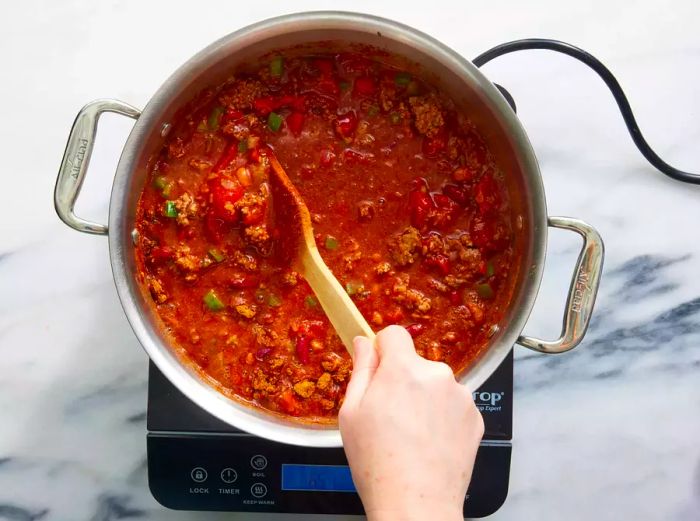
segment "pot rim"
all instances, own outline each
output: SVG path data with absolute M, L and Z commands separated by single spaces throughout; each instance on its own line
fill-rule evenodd
M 111 265 L 119 299 L 132 329 L 150 358 L 169 380 L 194 403 L 221 420 L 246 432 L 279 442 L 310 447 L 341 447 L 342 441 L 339 429 L 281 420 L 269 413 L 253 408 L 226 396 L 207 383 L 181 360 L 170 346 L 164 343 L 137 303 L 141 296 L 138 282 L 128 268 L 128 259 L 132 246 L 131 232 L 123 215 L 126 209 L 128 181 L 137 167 L 140 146 L 161 122 L 162 109 L 190 78 L 201 71 L 203 63 L 208 63 L 234 40 L 251 41 L 258 35 L 267 38 L 275 33 L 304 31 L 313 28 L 335 28 L 368 33 L 381 32 L 382 36 L 399 41 L 409 41 L 431 57 L 448 66 L 467 82 L 473 82 L 500 121 L 504 131 L 510 135 L 532 192 L 530 203 L 533 209 L 531 260 L 530 270 L 523 277 L 522 287 L 519 294 L 520 307 L 501 336 L 459 380 L 476 390 L 505 358 L 525 326 L 537 294 L 543 271 L 547 237 L 546 206 L 540 171 L 533 149 L 521 124 L 497 88 L 469 61 L 441 42 L 409 26 L 384 18 L 360 13 L 337 11 L 311 11 L 285 15 L 264 20 L 235 31 L 217 40 L 196 54 L 174 72 L 156 92 L 147 104 L 128 137 L 117 168 L 111 195 L 109 214 L 109 245 Z

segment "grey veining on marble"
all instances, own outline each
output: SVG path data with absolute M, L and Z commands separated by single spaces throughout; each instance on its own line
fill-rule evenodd
M 221 0 L 203 3 L 50 1 L 8 3 L 0 17 L 3 117 L 0 133 L 3 187 L 0 198 L 0 520 L 21 521 L 201 520 L 240 519 L 289 521 L 303 517 L 170 512 L 158 505 L 148 492 L 145 457 L 146 358 L 123 316 L 112 282 L 106 240 L 69 231 L 54 214 L 51 197 L 55 175 L 75 112 L 86 102 L 97 97 L 117 97 L 142 108 L 156 88 L 181 63 L 217 37 L 259 19 L 294 10 L 342 7 L 391 17 L 424 30 L 470 58 L 502 41 L 531 36 L 558 38 L 584 47 L 609 66 L 625 88 L 646 138 L 666 161 L 685 170 L 700 171 L 700 42 L 697 31 L 700 7 L 697 1 L 603 1 L 568 3 L 553 1 L 481 3 L 333 2 L 301 1 L 291 5 L 265 1 L 246 6 Z M 594 74 L 565 57 L 540 51 L 502 57 L 484 68 L 486 74 L 512 92 L 542 168 L 550 215 L 578 216 L 596 226 L 606 241 L 607 258 L 597 308 L 586 340 L 575 351 L 551 358 L 516 349 L 514 448 L 509 498 L 493 520 L 700 521 L 700 188 L 674 183 L 649 167 L 631 143 L 609 93 Z M 551 233 L 543 285 L 526 333 L 552 337 L 558 333 L 566 289 L 578 249 L 577 237 L 557 231 Z M 96 149 L 78 209 L 86 218 L 105 221 L 112 173 L 131 123 L 108 115 L 100 125 Z

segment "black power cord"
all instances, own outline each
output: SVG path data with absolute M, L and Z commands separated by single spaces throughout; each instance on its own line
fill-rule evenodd
M 472 61 L 478 68 L 499 56 L 523 50 L 549 50 L 561 53 L 581 61 L 596 72 L 602 79 L 613 94 L 631 137 L 636 146 L 649 163 L 661 172 L 674 179 L 685 183 L 700 184 L 700 175 L 682 171 L 673 167 L 661 159 L 649 145 L 641 133 L 628 100 L 620 84 L 608 68 L 594 56 L 582 49 L 570 44 L 560 41 L 548 39 L 521 39 L 499 45 L 481 54 Z M 512 97 L 504 94 L 511 107 L 516 110 Z M 506 90 L 498 86 L 502 93 Z

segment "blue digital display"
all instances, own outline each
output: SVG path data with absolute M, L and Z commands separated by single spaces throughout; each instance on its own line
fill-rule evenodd
M 356 492 L 349 467 L 338 465 L 312 465 L 282 464 L 282 490 L 291 491 L 351 492 Z

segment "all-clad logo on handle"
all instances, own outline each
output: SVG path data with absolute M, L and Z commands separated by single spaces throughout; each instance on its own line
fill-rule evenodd
M 572 299 L 572 304 L 571 308 L 573 312 L 580 313 L 581 311 L 586 292 L 589 290 L 588 286 L 589 274 L 582 270 L 578 274 L 576 283 Z
M 70 176 L 75 180 L 77 180 L 84 159 L 88 144 L 88 139 L 80 138 L 78 144 L 77 150 L 72 162 L 69 158 L 68 163 L 70 167 Z

